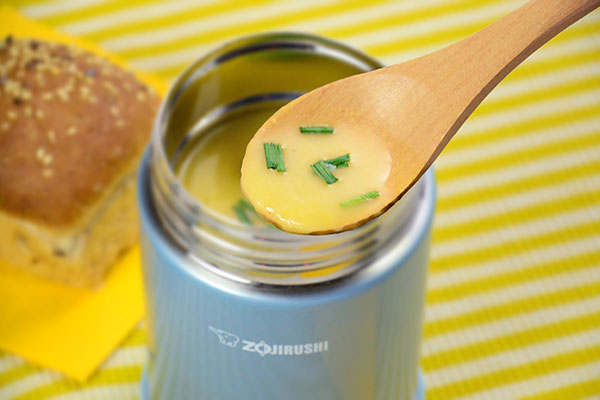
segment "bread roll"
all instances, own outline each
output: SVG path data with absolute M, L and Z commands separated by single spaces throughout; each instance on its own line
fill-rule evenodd
M 135 174 L 139 159 L 147 142 L 159 103 L 159 97 L 130 73 L 95 55 L 76 48 L 33 40 L 16 40 L 9 36 L 0 43 L 0 260 L 40 275 L 76 286 L 93 286 L 100 282 L 108 269 L 122 253 L 137 241 L 138 228 L 135 201 Z

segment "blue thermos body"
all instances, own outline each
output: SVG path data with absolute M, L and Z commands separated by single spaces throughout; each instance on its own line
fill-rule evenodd
M 143 399 L 270 400 L 423 400 L 424 387 L 419 368 L 419 349 L 422 332 L 426 274 L 429 256 L 430 233 L 435 201 L 434 175 L 430 169 L 404 197 L 384 215 L 350 232 L 315 237 L 289 234 L 272 229 L 238 225 L 210 213 L 183 188 L 172 167 L 185 144 L 231 112 L 269 102 L 284 102 L 313 87 L 295 87 L 294 73 L 310 73 L 316 76 L 313 86 L 322 85 L 317 76 L 324 63 L 343 63 L 361 72 L 381 66 L 374 59 L 341 44 L 311 35 L 283 33 L 242 38 L 218 48 L 187 69 L 174 84 L 159 113 L 151 143 L 140 168 L 138 195 L 142 236 L 141 241 L 150 353 L 141 388 Z M 242 85 L 230 76 L 223 80 L 220 71 L 243 61 L 245 66 L 256 64 L 255 79 Z M 289 82 L 268 83 L 270 67 L 290 70 Z

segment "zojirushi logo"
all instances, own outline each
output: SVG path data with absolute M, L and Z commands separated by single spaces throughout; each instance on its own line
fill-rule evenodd
M 314 343 L 296 344 L 292 345 L 272 344 L 267 344 L 262 340 L 258 343 L 246 340 L 242 340 L 243 344 L 242 350 L 250 352 L 255 352 L 263 356 L 267 355 L 296 356 L 306 354 L 318 353 L 323 352 L 328 350 L 328 341 L 323 341 Z
M 209 330 L 216 334 L 221 344 L 229 347 L 236 348 L 238 343 L 242 342 L 241 350 L 256 353 L 262 356 L 270 355 L 277 356 L 297 356 L 306 355 L 328 351 L 329 345 L 327 340 L 323 341 L 299 344 L 267 344 L 263 339 L 258 342 L 242 339 L 242 340 L 235 334 L 209 326 Z

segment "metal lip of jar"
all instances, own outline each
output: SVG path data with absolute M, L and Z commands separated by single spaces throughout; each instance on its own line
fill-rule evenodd
M 277 55 L 317 57 L 355 67 L 358 72 L 380 68 L 381 64 L 363 53 L 339 43 L 313 35 L 293 33 L 272 33 L 246 37 L 227 43 L 206 55 L 192 65 L 175 81 L 161 107 L 155 124 L 150 146 L 143 163 L 140 178 L 140 202 L 146 205 L 141 212 L 143 221 L 156 219 L 151 235 L 157 234 L 168 238 L 167 243 L 187 261 L 178 266 L 192 276 L 206 280 L 218 279 L 232 290 L 244 290 L 249 287 L 286 288 L 286 294 L 296 289 L 318 286 L 342 280 L 372 279 L 373 274 L 383 274 L 390 264 L 399 264 L 423 238 L 431 224 L 435 199 L 433 171 L 427 172 L 413 188 L 393 207 L 380 217 L 352 231 L 324 236 L 307 236 L 290 234 L 273 229 L 244 226 L 221 217 L 194 199 L 181 184 L 174 171 L 174 165 L 187 144 L 230 113 L 247 110 L 266 102 L 286 102 L 313 87 L 298 89 L 290 76 L 290 87 L 261 89 L 261 82 L 267 82 L 268 76 L 260 76 L 261 71 L 257 69 L 255 82 L 246 82 L 247 87 L 219 78 L 218 71 L 243 59 L 272 57 L 277 63 Z M 306 73 L 319 73 L 317 69 Z M 152 243 L 161 242 L 153 238 Z

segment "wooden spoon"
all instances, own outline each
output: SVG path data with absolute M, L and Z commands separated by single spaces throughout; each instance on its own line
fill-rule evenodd
M 246 159 L 252 146 L 261 146 L 265 142 L 280 143 L 282 129 L 317 121 L 327 121 L 331 125 L 350 122 L 353 128 L 385 142 L 391 156 L 391 168 L 380 193 L 377 210 L 368 207 L 356 208 L 364 211 L 353 214 L 353 220 L 344 222 L 337 227 L 335 222 L 307 230 L 283 223 L 277 212 L 265 212 L 264 208 L 256 207 L 263 217 L 282 229 L 298 233 L 320 234 L 337 232 L 357 227 L 391 207 L 426 171 L 472 112 L 499 82 L 520 63 L 551 38 L 599 6 L 600 0 L 533 0 L 475 34 L 446 48 L 410 61 L 342 79 L 307 93 L 282 108 L 267 121 L 249 144 L 242 169 L 242 189 L 255 206 L 262 200 L 254 197 L 250 181 L 243 178 L 248 174 Z

